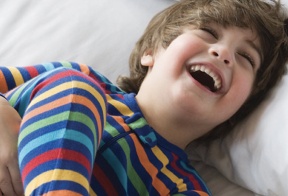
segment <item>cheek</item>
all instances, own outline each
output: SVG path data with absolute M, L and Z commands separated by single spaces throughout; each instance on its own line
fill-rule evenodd
M 234 83 L 233 87 L 234 88 L 230 90 L 229 95 L 227 94 L 224 99 L 223 106 L 221 103 L 221 106 L 225 108 L 222 115 L 219 114 L 220 119 L 222 116 L 222 122 L 223 122 L 228 119 L 236 113 L 241 107 L 245 102 L 249 96 L 251 92 L 252 87 L 251 83 L 247 81 L 241 81 L 237 80 L 233 81 L 238 83 Z
M 202 52 L 203 52 L 203 44 L 199 41 L 193 37 L 191 36 L 187 38 L 187 36 L 183 35 L 173 41 L 159 59 L 158 63 L 165 66 L 168 70 L 170 68 L 174 70 L 170 73 L 175 76 L 176 76 L 182 73 L 185 68 L 185 64 L 192 58 L 196 55 Z
M 244 77 L 240 77 L 234 79 L 236 80 L 235 82 L 234 95 L 235 103 L 236 101 L 239 109 L 247 99 L 251 93 L 253 85 L 254 79 L 254 77 L 246 73 L 246 76 Z
M 203 52 L 204 49 L 206 45 L 205 44 L 202 39 L 200 39 L 196 36 L 192 34 L 193 35 L 187 34 L 183 34 L 178 37 L 173 41 L 171 43 L 169 47 L 167 48 L 173 50 L 173 53 L 178 52 L 179 57 L 186 60 L 197 54 Z

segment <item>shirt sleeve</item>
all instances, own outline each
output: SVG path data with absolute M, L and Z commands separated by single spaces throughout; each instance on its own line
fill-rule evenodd
M 0 97 L 2 97 L 6 99 L 6 97 L 2 94 L 0 92 Z
M 39 75 L 52 70 L 62 67 L 70 68 L 81 72 L 87 75 L 97 81 L 101 87 L 102 87 L 106 94 L 120 94 L 124 93 L 122 90 L 112 83 L 104 76 L 95 70 L 91 67 L 87 65 L 73 62 L 53 62 L 49 63 L 18 67 L 0 66 L 0 92 L 4 93 L 32 79 Z

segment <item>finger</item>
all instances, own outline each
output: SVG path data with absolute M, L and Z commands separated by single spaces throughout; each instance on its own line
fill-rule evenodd
M 6 167 L 1 166 L 0 169 L 0 190 L 1 190 L 3 194 L 1 195 L 10 196 L 15 196 L 16 194 L 13 189 L 10 175 L 8 171 L 8 168 Z
M 9 170 L 12 182 L 12 184 L 14 191 L 17 195 L 23 195 L 24 192 L 22 182 L 19 168 L 18 164 L 19 163 L 15 161 L 15 162 L 9 164 L 8 170 Z

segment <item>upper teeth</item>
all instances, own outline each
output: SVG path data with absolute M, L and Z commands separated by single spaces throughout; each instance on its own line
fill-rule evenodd
M 193 65 L 190 69 L 190 71 L 194 72 L 199 71 L 205 72 L 207 74 L 213 78 L 214 82 L 214 86 L 218 91 L 221 88 L 222 84 L 220 76 L 207 67 L 206 67 L 202 65 Z

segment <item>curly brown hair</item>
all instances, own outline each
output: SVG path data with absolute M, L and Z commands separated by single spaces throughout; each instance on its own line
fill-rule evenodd
M 119 77 L 117 83 L 124 91 L 137 93 L 146 75 L 148 68 L 141 65 L 141 57 L 149 50 L 156 53 L 159 47 L 167 48 L 172 41 L 178 36 L 182 34 L 184 28 L 192 25 L 198 27 L 211 23 L 215 23 L 225 27 L 234 26 L 253 30 L 259 36 L 263 58 L 255 80 L 253 89 L 251 94 L 243 105 L 230 119 L 219 125 L 201 139 L 208 139 L 222 138 L 230 132 L 234 126 L 252 112 L 264 99 L 273 87 L 274 87 L 284 74 L 286 70 L 286 64 L 288 57 L 288 36 L 286 32 L 288 28 L 287 25 L 287 16 L 284 7 L 277 1 L 269 0 L 202 0 L 183 0 L 176 3 L 154 16 L 148 25 L 144 33 L 137 43 L 130 56 L 130 77 Z

